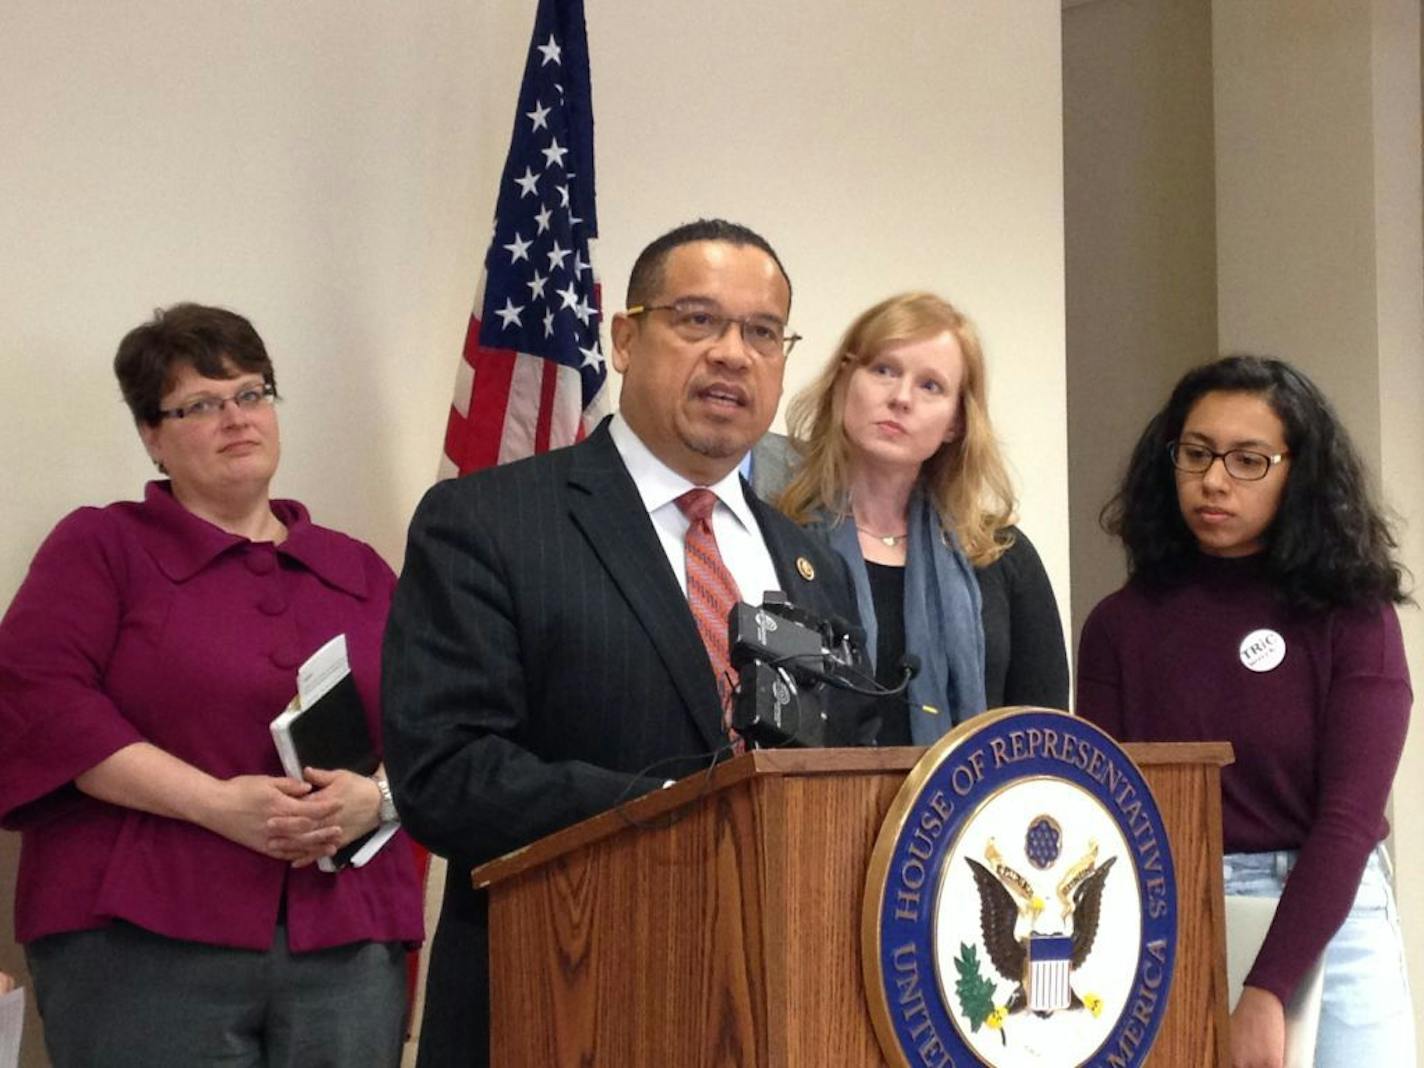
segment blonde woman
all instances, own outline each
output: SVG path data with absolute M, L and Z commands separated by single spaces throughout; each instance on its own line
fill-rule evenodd
M 1068 681 L 1065 645 L 1052 587 L 1029 540 L 1013 526 L 1014 495 L 988 419 L 984 359 L 974 327 L 953 305 L 930 293 L 906 293 L 874 305 L 851 324 L 820 377 L 793 401 L 788 417 L 801 463 L 777 503 L 793 520 L 822 528 L 850 568 L 878 682 L 891 687 L 901 680 L 907 653 L 917 658 L 920 666 L 905 695 L 881 699 L 880 745 L 929 744 L 962 720 L 991 707 L 1020 704 L 1067 707 Z

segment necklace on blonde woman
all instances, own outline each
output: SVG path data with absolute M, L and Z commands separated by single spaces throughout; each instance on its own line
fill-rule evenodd
M 906 540 L 908 536 L 908 532 L 894 535 L 879 534 L 857 525 L 856 528 L 858 532 L 874 539 L 886 546 L 892 548 Z

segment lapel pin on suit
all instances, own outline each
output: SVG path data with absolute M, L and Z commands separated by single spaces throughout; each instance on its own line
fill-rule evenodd
M 809 582 L 815 580 L 815 569 L 809 560 L 804 556 L 798 556 L 796 562 L 796 566 L 799 573 L 803 579 Z

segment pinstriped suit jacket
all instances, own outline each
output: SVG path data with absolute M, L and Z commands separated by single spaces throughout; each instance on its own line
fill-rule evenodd
M 582 445 L 435 485 L 416 511 L 386 636 L 382 676 L 386 765 L 404 825 L 418 840 L 451 860 L 444 912 L 433 949 L 421 1064 L 467 1063 L 487 1050 L 487 1037 L 472 1018 L 488 1011 L 483 987 L 470 967 L 484 956 L 483 902 L 469 887 L 468 868 L 609 807 L 622 797 L 687 773 L 724 741 L 712 669 L 677 581 L 605 423 Z M 855 604 L 843 562 L 824 544 L 747 493 L 785 591 L 793 602 L 815 612 L 855 619 Z M 641 782 L 636 774 L 654 762 L 682 758 L 660 766 Z M 855 741 L 857 726 L 840 725 L 845 744 Z M 815 578 L 804 579 L 797 558 L 808 562 Z

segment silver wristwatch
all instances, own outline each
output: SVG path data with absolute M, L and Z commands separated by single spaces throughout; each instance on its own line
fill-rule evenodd
M 380 791 L 379 819 L 382 824 L 395 822 L 399 819 L 389 782 L 386 778 L 378 775 L 374 775 L 370 777 Z

